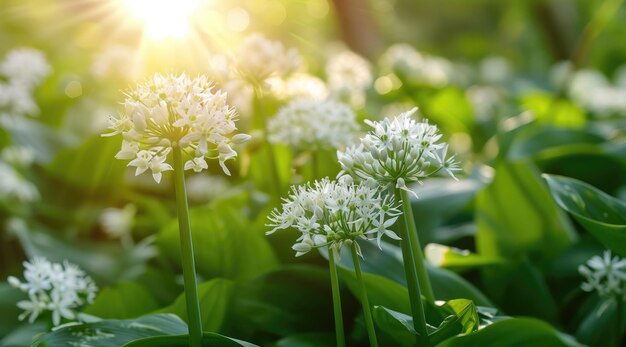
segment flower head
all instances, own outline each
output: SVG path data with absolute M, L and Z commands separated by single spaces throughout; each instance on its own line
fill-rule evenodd
M 282 209 L 275 209 L 269 217 L 270 223 L 266 225 L 274 228 L 266 234 L 271 234 L 280 229 L 294 228 L 302 233 L 292 248 L 297 252 L 296 256 L 302 255 L 317 247 L 329 246 L 331 250 L 338 252 L 344 243 L 350 245 L 361 239 L 376 239 L 379 243 L 383 235 L 396 239 L 400 239 L 390 228 L 399 216 L 398 206 L 391 196 L 382 196 L 378 190 L 363 183 L 359 184 L 352 184 L 349 180 L 331 181 L 327 179 L 297 187 L 293 186 L 288 198 L 283 199 Z
M 600 296 L 605 297 L 617 297 L 622 300 L 626 299 L 626 259 L 611 255 L 611 251 L 606 250 L 602 257 L 596 256 L 589 259 L 586 264 L 580 265 L 578 269 L 580 274 L 584 277 L 585 281 L 581 285 L 582 290 L 588 292 L 597 291 Z
M 130 235 L 134 222 L 135 216 L 137 212 L 136 206 L 132 204 L 128 204 L 122 208 L 108 208 L 103 211 L 100 216 L 100 221 L 102 228 L 109 236 L 118 238 Z
M 321 101 L 326 99 L 329 95 L 329 91 L 324 81 L 315 76 L 305 73 L 294 73 L 288 79 L 274 78 L 269 81 L 273 93 L 279 100 L 291 100 L 300 99 L 317 100 Z
M 18 84 L 29 90 L 41 82 L 44 78 L 50 74 L 51 68 L 42 52 L 32 48 L 17 48 L 8 52 L 4 60 L 0 64 L 0 74 L 6 76 L 11 84 Z
M 296 70 L 300 66 L 301 58 L 296 49 L 287 49 L 280 41 L 273 41 L 258 33 L 254 33 L 246 37 L 243 41 L 236 54 L 233 58 L 233 68 L 240 76 L 247 80 L 253 80 L 260 83 L 271 77 L 283 77 Z
M 414 108 L 409 111 L 401 114 L 392 120 L 388 119 L 378 122 L 366 121 L 373 129 L 361 140 L 361 144 L 348 147 L 345 151 L 338 151 L 338 157 L 342 170 L 338 176 L 349 175 L 358 180 L 368 180 L 377 182 L 384 188 L 394 185 L 398 188 L 408 190 L 406 183 L 418 182 L 442 170 L 454 178 L 454 172 L 460 170 L 454 156 L 447 158 L 447 145 L 438 141 L 442 138 L 436 126 L 416 121 L 410 117 L 418 110 Z
M 91 303 L 95 298 L 97 288 L 93 281 L 77 266 L 66 261 L 62 263 L 52 263 L 42 257 L 35 257 L 29 262 L 24 262 L 24 282 L 13 276 L 9 277 L 8 281 L 10 285 L 28 294 L 29 299 L 18 302 L 17 306 L 25 311 L 18 318 L 22 320 L 28 317 L 31 324 L 43 311 L 52 311 L 53 326 L 60 325 L 62 317 L 68 319 L 77 319 L 76 310 L 86 303 Z
M 359 129 L 354 112 L 346 105 L 332 100 L 320 101 L 299 99 L 293 101 L 279 110 L 276 116 L 268 120 L 267 126 L 268 130 L 268 138 L 271 143 L 279 143 L 286 144 L 298 149 L 336 148 L 347 145 L 354 139 L 354 135 Z
M 0 200 L 11 200 L 26 203 L 38 200 L 40 197 L 39 192 L 33 183 L 28 180 L 13 167 L 0 160 Z
M 150 169 L 156 182 L 161 182 L 162 172 L 172 170 L 166 159 L 172 147 L 179 146 L 189 158 L 185 165 L 185 170 L 200 171 L 207 168 L 205 159 L 217 159 L 224 172 L 230 174 L 225 165 L 225 161 L 236 157 L 237 153 L 231 148 L 231 144 L 246 142 L 250 136 L 243 134 L 232 135 L 236 129 L 235 122 L 237 118 L 235 110 L 226 103 L 226 94 L 214 88 L 204 75 L 191 79 L 184 74 L 176 76 L 155 74 L 152 78 L 128 92 L 124 105 L 124 111 L 117 117 L 111 117 L 109 122 L 111 131 L 102 136 L 123 135 L 122 148 L 115 157 L 122 160 L 131 160 L 129 166 L 136 166 L 136 176 Z

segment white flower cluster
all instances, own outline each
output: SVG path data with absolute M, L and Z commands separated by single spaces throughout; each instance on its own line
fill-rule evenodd
M 626 259 L 616 256 L 612 256 L 611 252 L 607 250 L 602 257 L 595 256 L 588 260 L 586 264 L 580 265 L 578 269 L 580 274 L 586 279 L 581 285 L 581 290 L 588 292 L 597 291 L 601 297 L 616 297 L 622 300 L 626 299 Z
M 32 94 L 35 87 L 42 82 L 44 78 L 50 74 L 51 68 L 42 52 L 31 48 L 17 48 L 7 53 L 5 59 L 0 62 L 0 75 L 5 81 L 0 83 L 0 109 L 15 115 L 36 114 L 39 110 L 35 102 Z
M 454 156 L 447 158 L 447 144 L 440 142 L 441 137 L 436 126 L 416 121 L 410 117 L 416 112 L 417 108 L 403 113 L 391 120 L 385 119 L 379 122 L 366 121 L 373 129 L 361 140 L 361 144 L 348 147 L 345 152 L 338 151 L 338 157 L 342 170 L 338 176 L 348 175 L 358 180 L 368 180 L 376 182 L 384 188 L 394 185 L 398 188 L 410 191 L 405 184 L 412 182 L 417 182 L 443 170 L 454 178 L 454 172 L 460 170 Z
M 296 256 L 302 255 L 317 247 L 329 246 L 331 250 L 338 253 L 344 243 L 349 246 L 355 243 L 358 249 L 358 239 L 376 239 L 379 243 L 383 235 L 396 239 L 400 238 L 388 228 L 394 224 L 400 213 L 398 206 L 390 195 L 383 197 L 378 190 L 363 183 L 356 185 L 349 180 L 331 181 L 326 178 L 313 184 L 309 184 L 297 187 L 292 187 L 292 191 L 282 205 L 282 210 L 275 209 L 269 217 L 270 223 L 266 225 L 274 228 L 266 234 L 271 234 L 280 229 L 294 228 L 302 233 L 292 248 L 297 252 Z
M 453 66 L 449 61 L 444 58 L 420 54 L 415 48 L 408 44 L 397 44 L 389 47 L 381 56 L 379 60 L 379 65 L 382 73 L 394 73 L 404 81 L 414 84 L 426 85 L 437 88 L 445 86 L 449 81 L 453 72 Z
M 365 91 L 371 86 L 373 79 L 370 64 L 366 59 L 351 51 L 347 50 L 342 51 L 332 54 L 326 64 L 326 72 L 328 87 L 332 94 L 339 99 L 346 101 L 356 106 L 362 106 L 365 101 Z
M 244 79 L 253 81 L 260 84 L 270 77 L 284 77 L 297 69 L 301 63 L 301 58 L 296 49 L 287 49 L 280 41 L 273 41 L 258 33 L 254 33 L 245 38 L 232 59 L 232 68 L 238 75 Z
M 344 146 L 350 143 L 359 129 L 355 114 L 347 105 L 331 100 L 322 101 L 299 99 L 291 102 L 279 110 L 275 117 L 269 119 L 267 124 L 268 140 L 272 143 L 280 143 L 289 145 L 300 150 L 305 149 L 336 148 Z
M 122 150 L 116 154 L 116 159 L 131 160 L 129 166 L 136 166 L 136 176 L 150 169 L 156 182 L 161 182 L 162 172 L 173 169 L 171 165 L 166 162 L 167 156 L 173 146 L 179 146 L 190 159 L 184 164 L 184 169 L 199 172 L 209 167 L 205 159 L 218 159 L 224 173 L 231 174 L 225 165 L 225 160 L 234 159 L 237 155 L 230 145 L 244 142 L 249 139 L 249 135 L 243 134 L 231 135 L 236 129 L 235 122 L 237 118 L 235 110 L 226 103 L 227 95 L 221 91 L 214 89 L 212 84 L 204 75 L 191 79 L 184 74 L 176 76 L 155 74 L 152 78 L 128 92 L 124 105 L 124 112 L 117 117 L 111 117 L 109 128 L 113 131 L 102 136 L 123 135 Z
M 23 203 L 27 203 L 35 201 L 40 198 L 39 192 L 35 186 L 19 172 L 13 167 L 2 161 L 0 161 L 0 201 L 17 201 Z
M 23 321 L 28 315 L 30 324 L 41 314 L 46 311 L 52 311 L 52 321 L 54 326 L 60 325 L 62 317 L 70 320 L 77 319 L 76 309 L 85 304 L 93 302 L 98 289 L 93 281 L 77 266 L 66 261 L 62 264 L 50 262 L 44 258 L 36 257 L 29 262 L 24 262 L 24 276 L 25 282 L 21 282 L 18 278 L 12 276 L 8 278 L 9 284 L 28 294 L 30 300 L 24 300 L 17 303 L 18 307 L 25 311 L 18 318 Z
M 317 77 L 306 73 L 294 73 L 288 79 L 274 78 L 268 81 L 270 83 L 272 92 L 279 100 L 293 100 L 297 99 L 324 100 L 329 96 L 329 91 L 324 81 Z

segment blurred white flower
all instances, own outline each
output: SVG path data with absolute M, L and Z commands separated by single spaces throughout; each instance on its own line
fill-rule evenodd
M 235 53 L 231 58 L 232 69 L 245 80 L 250 80 L 262 85 L 265 80 L 271 77 L 284 77 L 297 69 L 301 63 L 301 58 L 296 49 L 286 49 L 281 42 L 269 40 L 261 34 L 257 33 L 253 33 L 245 37 L 243 41 Z
M 265 234 L 271 234 L 280 229 L 294 228 L 303 233 L 292 247 L 296 252 L 296 256 L 302 255 L 317 247 L 329 246 L 330 250 L 338 253 L 344 243 L 349 246 L 356 242 L 356 246 L 360 251 L 357 241 L 361 239 L 366 240 L 376 239 L 380 247 L 380 239 L 385 235 L 398 241 L 399 237 L 389 228 L 394 224 L 400 213 L 398 206 L 391 195 L 384 196 L 375 188 L 362 183 L 357 185 L 345 180 L 339 181 L 331 181 L 326 178 L 315 183 L 292 188 L 288 198 L 284 198 L 281 210 L 276 207 L 269 217 L 270 222 L 266 225 L 274 228 Z
M 400 43 L 390 46 L 381 56 L 379 60 L 379 65 L 382 73 L 392 73 L 400 77 L 400 81 L 405 81 L 415 85 L 423 85 L 438 88 L 440 88 L 448 84 L 452 78 L 454 65 L 444 58 L 422 54 L 409 44 Z
M 329 91 L 324 81 L 315 76 L 305 73 L 294 73 L 288 79 L 274 78 L 268 81 L 271 86 L 272 93 L 280 100 L 291 100 L 300 99 L 317 100 L 319 101 L 324 100 L 329 96 Z
M 460 170 L 454 156 L 447 157 L 448 145 L 438 141 L 442 138 L 436 126 L 425 123 L 420 123 L 411 118 L 418 108 L 403 113 L 391 120 L 385 119 L 379 122 L 366 121 L 373 129 L 361 140 L 361 144 L 348 147 L 345 151 L 338 151 L 338 157 L 342 170 L 338 176 L 348 175 L 358 180 L 375 182 L 385 189 L 391 186 L 412 192 L 407 188 L 406 184 L 412 182 L 419 182 L 424 179 L 439 172 L 443 171 L 454 178 L 454 172 Z
M 0 158 L 9 164 L 14 166 L 21 167 L 28 167 L 34 162 L 35 156 L 34 152 L 30 148 L 19 146 L 11 146 L 3 149 L 0 154 Z
M 330 55 L 325 67 L 327 79 L 328 87 L 334 97 L 358 107 L 361 107 L 365 101 L 365 91 L 372 85 L 373 79 L 370 64 L 366 59 L 351 51 L 347 50 L 342 50 Z
M 130 237 L 137 211 L 136 205 L 128 204 L 121 208 L 108 208 L 103 211 L 100 216 L 100 223 L 104 232 L 108 234 L 110 237 L 117 238 Z
M 613 86 L 605 76 L 599 71 L 588 69 L 576 71 L 571 78 L 568 90 L 570 97 L 579 105 L 599 116 L 608 116 L 614 114 L 626 114 L 626 90 L 618 86 Z
M 28 294 L 29 299 L 18 302 L 17 306 L 25 311 L 18 318 L 22 320 L 29 316 L 29 322 L 33 323 L 38 316 L 45 311 L 52 311 L 52 322 L 55 327 L 61 323 L 61 317 L 72 320 L 78 318 L 77 311 L 84 304 L 93 302 L 98 289 L 93 281 L 77 266 L 66 261 L 62 263 L 52 263 L 41 257 L 35 257 L 29 262 L 24 262 L 24 282 L 13 276 L 8 277 L 8 284 Z
M 38 200 L 40 196 L 36 187 L 11 166 L 4 162 L 0 161 L 0 200 L 11 201 L 17 201 L 23 203 L 29 203 Z
M 221 176 L 205 175 L 192 175 L 187 178 L 186 186 L 187 186 L 189 199 L 198 203 L 207 202 L 219 197 L 224 197 L 232 188 L 228 180 Z
M 503 99 L 502 92 L 496 88 L 491 86 L 485 86 L 475 85 L 466 90 L 466 95 L 474 111 L 474 117 L 478 120 L 486 120 L 492 118 L 499 102 Z
M 105 48 L 94 57 L 91 68 L 92 75 L 97 78 L 102 79 L 113 77 L 119 77 L 125 79 L 130 79 L 136 72 L 140 64 L 137 52 L 130 47 L 123 45 L 112 45 Z
M 354 113 L 347 105 L 331 100 L 322 101 L 299 99 L 291 102 L 279 110 L 276 116 L 268 120 L 267 126 L 268 134 L 268 140 L 272 143 L 279 143 L 288 145 L 300 150 L 310 149 L 314 150 L 322 148 L 331 149 L 342 147 L 352 142 L 359 127 Z
M 626 299 L 626 259 L 611 255 L 611 251 L 606 250 L 602 256 L 595 256 L 589 259 L 586 264 L 580 265 L 578 269 L 580 274 L 584 277 L 585 281 L 581 285 L 581 289 L 587 292 L 597 291 L 601 297 L 615 297 L 620 300 Z
M 192 79 L 183 74 L 177 76 L 156 74 L 151 78 L 128 92 L 124 105 L 125 110 L 117 117 L 111 117 L 109 127 L 112 131 L 102 136 L 123 135 L 122 149 L 115 157 L 122 160 L 131 160 L 128 166 L 136 166 L 136 176 L 150 169 L 156 183 L 160 182 L 163 172 L 173 169 L 166 161 L 169 153 L 174 146 L 179 146 L 189 159 L 185 164 L 185 170 L 204 168 L 200 162 L 209 159 L 217 159 L 224 172 L 230 174 L 224 161 L 237 157 L 237 153 L 232 149 L 230 144 L 246 142 L 250 136 L 243 134 L 232 135 L 236 129 L 235 122 L 237 118 L 236 111 L 226 103 L 227 95 L 219 90 L 215 90 L 211 82 L 203 75 Z
M 39 113 L 39 109 L 35 101 L 31 90 L 20 84 L 14 83 L 4 83 L 0 82 L 0 109 L 3 109 L 16 115 L 35 115 Z
M 505 58 L 497 56 L 489 56 L 481 61 L 479 71 L 480 69 L 480 75 L 483 81 L 490 83 L 496 84 L 500 84 L 504 82 L 511 77 L 512 73 L 512 69 L 510 64 Z
M 0 74 L 6 77 L 10 82 L 10 84 L 18 84 L 30 90 L 42 81 L 46 77 L 50 74 L 52 69 L 43 53 L 33 48 L 19 48 L 11 50 L 7 53 L 5 59 L 0 64 Z

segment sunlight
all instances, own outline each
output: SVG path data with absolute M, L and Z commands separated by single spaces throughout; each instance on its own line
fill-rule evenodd
M 146 36 L 156 40 L 170 38 L 182 38 L 189 32 L 190 20 L 191 15 L 197 10 L 200 4 L 200 0 L 120 0 L 132 16 L 143 23 Z

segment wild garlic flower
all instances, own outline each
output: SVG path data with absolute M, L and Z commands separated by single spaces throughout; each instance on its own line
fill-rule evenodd
M 365 103 L 365 91 L 372 85 L 373 79 L 370 64 L 366 59 L 355 53 L 348 50 L 344 50 L 331 56 L 326 65 L 326 71 L 328 87 L 331 92 L 335 97 L 360 107 Z
M 17 306 L 25 311 L 18 318 L 22 320 L 29 316 L 29 322 L 33 323 L 38 316 L 46 311 L 51 311 L 53 326 L 61 324 L 61 318 L 72 320 L 77 319 L 77 309 L 87 303 L 92 303 L 98 290 L 94 282 L 77 266 L 66 261 L 62 263 L 52 263 L 41 257 L 35 257 L 29 262 L 23 262 L 25 269 L 23 273 L 25 282 L 21 282 L 18 278 L 11 276 L 7 278 L 10 285 L 28 294 L 29 299 L 18 302 Z
M 354 112 L 346 105 L 332 100 L 320 101 L 299 99 L 291 102 L 279 110 L 276 116 L 268 120 L 267 126 L 268 132 L 268 140 L 272 143 L 279 143 L 291 146 L 299 150 L 306 149 L 332 149 L 344 146 L 352 142 L 356 133 L 359 129 Z
M 19 167 L 28 167 L 34 162 L 35 158 L 35 153 L 30 148 L 21 146 L 11 146 L 3 149 L 0 153 L 0 158 L 7 163 L 14 166 Z
M 445 172 L 454 178 L 454 172 L 460 170 L 454 156 L 447 157 L 448 145 L 439 141 L 442 136 L 435 125 L 415 121 L 411 116 L 416 112 L 417 108 L 411 110 L 403 113 L 393 119 L 386 119 L 378 122 L 366 121 L 373 129 L 361 140 L 361 144 L 348 147 L 345 151 L 338 151 L 338 159 L 342 169 L 339 176 L 349 175 L 357 180 L 368 180 L 376 182 L 385 189 L 391 186 L 412 192 L 405 185 L 412 182 L 418 182 L 441 171 Z
M 329 96 L 329 91 L 324 81 L 317 77 L 306 73 L 294 73 L 288 79 L 274 78 L 268 81 L 271 86 L 272 93 L 280 100 L 291 100 L 300 99 L 317 100 L 319 101 L 324 100 Z
M 330 250 L 339 253 L 343 244 L 350 246 L 355 242 L 358 249 L 358 240 L 365 240 L 376 239 L 379 244 L 383 234 L 394 239 L 400 239 L 390 228 L 395 222 L 400 212 L 396 203 L 390 195 L 382 196 L 378 190 L 363 183 L 356 185 L 349 180 L 331 181 L 326 178 L 322 180 L 293 188 L 288 198 L 283 199 L 282 209 L 275 208 L 269 217 L 270 222 L 266 225 L 274 228 L 265 234 L 270 235 L 280 229 L 294 228 L 302 233 L 292 248 L 297 252 L 295 256 L 300 256 L 318 247 L 328 246 Z
M 5 201 L 16 201 L 22 203 L 27 203 L 35 201 L 40 198 L 39 192 L 33 183 L 31 182 L 13 167 L 4 162 L 0 161 L 0 200 Z
M 271 77 L 284 77 L 294 71 L 300 66 L 301 58 L 296 49 L 286 49 L 281 42 L 269 40 L 263 34 L 255 33 L 246 37 L 231 60 L 233 65 L 232 68 L 236 73 L 244 79 L 253 81 L 259 84 Z
M 11 85 L 19 84 L 29 90 L 40 83 L 44 78 L 50 74 L 51 68 L 42 52 L 32 48 L 18 48 L 12 50 L 7 53 L 5 59 L 0 64 L 0 74 L 6 77 Z
M 588 260 L 586 264 L 580 265 L 578 269 L 580 274 L 584 277 L 585 281 L 581 285 L 582 290 L 588 292 L 597 291 L 600 296 L 605 298 L 612 297 L 616 297 L 622 300 L 626 299 L 626 259 L 616 256 L 612 256 L 611 252 L 607 250 L 602 257 L 598 256 L 594 256 Z
M 111 117 L 109 127 L 112 131 L 101 136 L 111 136 L 122 133 L 123 138 L 122 147 L 115 157 L 121 160 L 131 160 L 128 165 L 136 167 L 136 176 L 150 169 L 157 184 L 161 180 L 162 172 L 172 170 L 172 166 L 167 162 L 168 153 L 177 145 L 190 157 L 183 169 L 198 172 L 208 168 L 207 159 L 217 159 L 224 172 L 231 175 L 224 162 L 238 156 L 231 146 L 249 140 L 249 135 L 243 134 L 231 135 L 236 129 L 235 122 L 237 118 L 235 110 L 226 103 L 227 95 L 219 90 L 215 90 L 211 82 L 203 75 L 192 79 L 184 74 L 176 76 L 155 74 L 152 78 L 126 93 L 127 97 L 124 103 L 124 112 L 117 117 Z
M 105 233 L 114 238 L 126 238 L 130 237 L 135 218 L 137 211 L 135 204 L 128 204 L 122 208 L 108 208 L 103 211 L 100 216 L 100 223 Z

